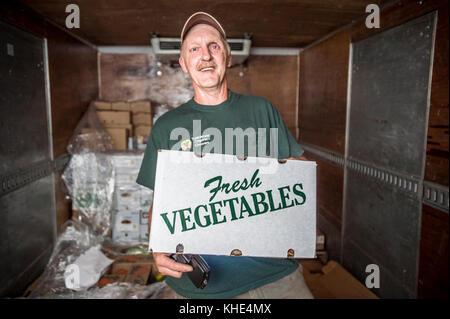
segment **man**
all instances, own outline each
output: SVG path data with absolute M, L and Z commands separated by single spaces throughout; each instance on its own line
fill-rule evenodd
M 198 12 L 191 16 L 186 22 L 181 33 L 182 46 L 179 62 L 183 71 L 189 75 L 193 83 L 194 95 L 193 99 L 160 117 L 152 129 L 137 182 L 152 189 L 154 185 L 157 153 L 158 149 L 198 150 L 206 152 L 213 151 L 209 146 L 211 135 L 193 136 L 195 122 L 201 121 L 201 127 L 219 129 L 224 140 L 221 146 L 231 142 L 225 138 L 225 129 L 239 127 L 243 129 L 274 128 L 278 130 L 278 159 L 299 158 L 303 152 L 285 126 L 278 111 L 264 98 L 237 94 L 229 91 L 226 79 L 226 70 L 231 64 L 231 56 L 224 29 L 215 18 L 206 13 Z M 164 253 L 153 253 L 159 272 L 167 276 L 166 283 L 176 292 L 175 297 L 186 298 L 313 298 L 303 279 L 300 266 L 297 261 L 289 259 L 215 256 L 209 255 L 203 256 L 211 268 L 211 278 L 205 289 L 197 289 L 183 273 L 193 271 L 191 266 L 176 262 Z M 188 130 L 193 138 L 181 141 L 171 138 L 171 132 L 180 127 Z M 227 152 L 239 156 L 239 150 L 233 145 Z M 249 155 L 247 141 L 243 155 Z M 214 149 L 214 152 L 226 153 L 222 150 Z M 268 153 L 255 155 L 264 156 Z

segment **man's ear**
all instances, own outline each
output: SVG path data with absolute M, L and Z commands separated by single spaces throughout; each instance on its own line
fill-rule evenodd
M 227 66 L 227 67 L 231 67 L 232 62 L 232 58 L 231 54 L 229 55 L 228 56 L 227 61 L 228 59 Z
M 188 73 L 185 65 L 184 60 L 182 56 L 180 56 L 179 59 L 179 63 L 184 73 Z

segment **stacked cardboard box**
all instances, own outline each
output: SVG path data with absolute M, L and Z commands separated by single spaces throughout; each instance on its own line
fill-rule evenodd
M 147 188 L 136 184 L 136 179 L 142 162 L 143 154 L 112 154 L 111 156 L 115 171 L 115 177 L 112 210 L 113 223 L 112 236 L 114 241 L 131 242 L 135 241 L 144 242 L 148 242 L 148 215 L 152 200 L 153 192 Z
M 341 265 L 338 262 L 331 260 L 325 265 L 318 261 L 314 260 L 300 261 L 303 268 L 303 274 L 305 282 L 313 295 L 315 299 L 379 299 L 372 291 L 367 288 L 360 282 Z
M 147 100 L 140 101 L 129 102 L 123 101 L 112 102 L 100 101 L 95 101 L 94 104 L 96 108 L 98 117 L 106 130 L 112 137 L 114 150 L 126 150 L 128 145 L 128 137 L 134 137 L 141 144 L 145 144 L 144 139 L 146 140 L 149 136 L 152 124 L 151 102 Z
M 128 137 L 132 135 L 132 129 L 129 105 L 127 102 L 115 102 L 95 101 L 94 104 L 96 108 L 98 119 L 112 139 L 113 145 L 113 150 L 126 150 L 128 145 Z
M 158 274 L 157 268 L 154 262 L 152 255 L 125 255 L 117 258 L 107 271 L 98 282 L 98 286 L 101 287 L 116 282 L 126 282 L 134 284 L 145 285 L 149 282 L 155 282 Z

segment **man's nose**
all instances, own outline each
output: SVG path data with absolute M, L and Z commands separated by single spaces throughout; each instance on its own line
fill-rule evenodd
M 208 61 L 210 60 L 212 55 L 211 54 L 208 47 L 204 47 L 202 51 L 202 60 Z

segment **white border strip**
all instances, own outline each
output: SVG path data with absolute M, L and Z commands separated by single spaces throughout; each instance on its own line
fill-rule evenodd
M 97 48 L 98 52 L 102 53 L 113 54 L 149 54 L 154 53 L 152 48 L 149 44 L 148 46 L 98 46 Z
M 43 38 L 43 49 L 44 75 L 46 103 L 47 121 L 48 129 L 49 151 L 50 160 L 54 160 L 53 139 L 52 121 L 51 100 L 50 77 L 49 70 L 49 62 L 48 51 L 47 38 Z

